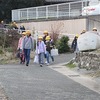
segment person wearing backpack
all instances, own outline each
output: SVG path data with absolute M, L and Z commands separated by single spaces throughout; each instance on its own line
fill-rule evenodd
M 51 49 L 53 48 L 53 44 L 49 35 L 48 37 L 47 35 L 46 39 L 46 43 L 45 41 L 46 47 L 46 53 L 47 65 L 51 64 L 50 63 L 50 58 L 49 60 L 50 56 L 53 62 L 54 61 L 54 57 L 52 56 L 51 55 Z

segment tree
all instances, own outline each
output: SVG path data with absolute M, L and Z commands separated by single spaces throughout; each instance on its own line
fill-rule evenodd
M 32 7 L 40 6 L 44 5 L 45 1 L 46 0 L 1 0 L 3 1 L 0 0 L 0 20 L 6 20 L 11 21 L 11 10 L 15 9 L 19 9 L 23 8 Z
M 52 24 L 51 27 L 51 34 L 50 35 L 54 42 L 55 44 L 64 26 L 64 23 L 62 22 L 56 22 Z

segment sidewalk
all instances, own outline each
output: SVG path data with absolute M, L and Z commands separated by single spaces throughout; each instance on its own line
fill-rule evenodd
M 75 81 L 76 82 L 77 82 L 86 87 L 100 94 L 100 78 L 98 78 L 98 80 L 94 78 L 86 76 L 87 75 L 83 75 L 85 74 L 78 70 L 74 71 L 76 70 L 72 70 L 68 68 L 65 66 L 63 66 L 67 63 L 62 63 L 62 64 L 47 66 L 50 68 L 62 74 Z

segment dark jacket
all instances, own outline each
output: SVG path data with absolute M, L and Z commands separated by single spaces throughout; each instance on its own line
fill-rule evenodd
M 53 42 L 49 41 L 44 42 L 46 43 L 46 52 L 47 50 L 50 54 L 51 52 L 52 47 L 53 49 Z
M 77 37 L 75 36 L 73 41 L 71 47 L 73 50 L 74 52 L 76 50 L 77 44 Z

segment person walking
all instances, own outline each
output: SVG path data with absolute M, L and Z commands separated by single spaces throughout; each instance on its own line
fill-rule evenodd
M 97 32 L 97 28 L 95 27 L 91 30 Z
M 38 60 L 41 68 L 43 66 L 44 62 L 44 55 L 46 52 L 46 47 L 42 37 L 40 36 L 39 35 L 37 44 L 36 49 L 36 54 L 38 54 Z
M 81 34 L 80 32 L 81 35 L 87 32 L 85 31 L 87 30 L 82 30 Z
M 20 31 L 23 32 L 25 32 L 25 28 L 23 24 L 20 26 Z
M 77 46 L 77 40 L 79 36 L 80 35 L 76 34 L 72 42 L 71 49 L 72 47 L 73 52 L 77 51 L 78 47 Z
M 33 39 L 31 35 L 31 33 L 28 29 L 26 32 L 26 36 L 23 40 L 23 48 L 25 56 L 26 64 L 26 66 L 28 66 L 30 61 L 30 57 L 31 49 L 33 52 L 33 46 L 34 48 L 33 43 L 34 45 Z
M 48 31 L 44 31 L 44 35 L 43 38 L 44 44 L 46 41 L 46 37 L 50 35 L 49 34 Z
M 50 35 L 49 34 L 48 31 L 44 31 L 43 34 L 44 34 L 43 39 L 43 40 L 46 45 L 46 37 Z M 44 54 L 45 59 L 46 58 L 46 54 Z
M 53 62 L 54 61 L 54 57 L 52 56 L 51 55 L 51 50 L 53 47 L 52 41 L 49 40 L 51 40 L 50 36 L 47 36 L 46 39 L 46 53 L 47 65 L 51 64 L 50 63 L 50 58 L 49 60 L 50 56 Z
M 24 64 L 25 62 L 25 58 L 23 48 L 23 39 L 25 38 L 26 32 L 23 32 L 22 35 L 19 40 L 17 50 L 19 50 L 20 54 L 19 57 L 20 55 L 20 64 Z

